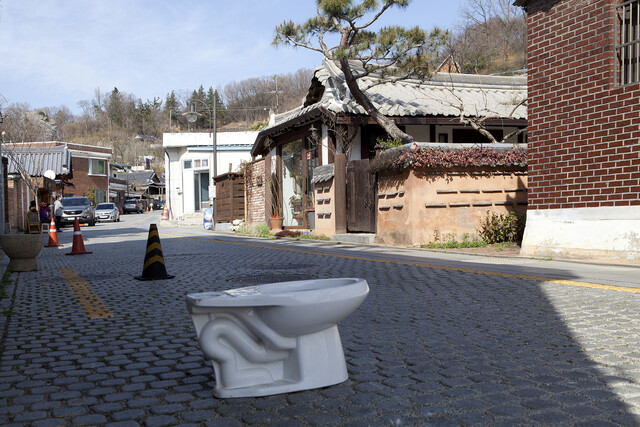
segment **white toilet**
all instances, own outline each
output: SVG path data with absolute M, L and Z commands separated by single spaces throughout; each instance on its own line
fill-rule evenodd
M 348 376 L 337 323 L 355 311 L 365 299 L 369 291 L 367 281 L 357 278 L 339 278 L 275 283 L 215 292 L 192 294 L 186 297 L 187 307 L 194 323 L 200 346 L 206 358 L 212 361 L 216 379 L 215 395 L 221 398 L 263 396 L 316 388 L 337 384 L 346 380 Z

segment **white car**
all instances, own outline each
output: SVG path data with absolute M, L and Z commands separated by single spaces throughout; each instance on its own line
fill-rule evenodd
M 120 214 L 119 210 L 114 203 L 101 203 L 96 206 L 95 215 L 96 221 L 111 221 L 113 222 L 120 221 Z

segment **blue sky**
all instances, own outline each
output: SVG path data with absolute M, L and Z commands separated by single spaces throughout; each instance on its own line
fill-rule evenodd
M 219 88 L 230 82 L 256 77 L 293 72 L 301 68 L 314 68 L 323 60 L 319 53 L 285 47 L 275 48 L 271 45 L 275 26 L 287 19 L 299 23 L 315 14 L 315 0 L 46 0 L 0 0 L 0 109 L 12 103 L 27 103 L 33 108 L 67 105 L 75 114 L 80 114 L 79 101 L 92 99 L 96 88 L 108 93 L 115 87 L 144 100 L 159 97 L 163 99 L 172 90 L 183 91 L 196 89 L 200 86 Z M 459 7 L 467 0 L 414 0 L 408 9 L 384 14 L 383 25 L 421 26 L 427 31 L 434 27 L 451 28 L 459 21 Z

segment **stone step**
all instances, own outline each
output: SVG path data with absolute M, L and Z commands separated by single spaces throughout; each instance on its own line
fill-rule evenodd
M 369 233 L 349 233 L 347 234 L 337 234 L 333 236 L 332 240 L 346 243 L 363 244 L 374 244 L 375 234 Z

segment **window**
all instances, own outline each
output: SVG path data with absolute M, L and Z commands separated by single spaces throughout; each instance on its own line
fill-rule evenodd
M 107 201 L 106 198 L 106 191 L 104 190 L 94 190 L 95 199 L 95 203 L 102 203 Z
M 185 160 L 184 163 L 184 169 L 190 169 L 192 168 L 192 164 L 191 160 Z
M 201 166 L 201 160 L 197 159 L 198 160 L 194 160 L 194 168 L 200 168 Z
M 89 159 L 89 174 L 96 175 L 104 175 L 106 170 L 106 162 L 105 160 L 97 159 Z
M 618 81 L 620 85 L 624 85 L 632 83 L 640 82 L 640 0 L 627 1 L 616 7 L 618 19 L 618 34 L 616 48 L 618 63 Z

